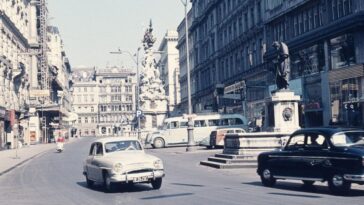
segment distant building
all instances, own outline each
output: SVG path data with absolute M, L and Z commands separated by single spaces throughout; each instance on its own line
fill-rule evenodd
M 180 72 L 179 76 L 180 90 L 180 103 L 179 108 L 183 114 L 188 112 L 188 98 L 187 71 L 186 40 L 185 23 L 185 19 L 183 19 L 181 23 L 179 25 L 177 29 L 178 35 L 178 43 L 176 47 L 178 49 L 179 55 L 179 68 Z M 193 55 L 194 51 L 193 44 L 194 44 L 193 39 L 191 35 L 191 33 L 189 33 L 189 63 L 191 71 L 194 66 L 194 60 Z M 191 10 L 190 10 L 187 15 L 188 17 L 187 22 L 188 24 L 189 29 L 192 23 L 193 17 Z M 191 94 L 195 94 L 195 86 L 193 86 L 193 85 L 195 81 L 192 77 L 193 77 L 191 74 Z
M 168 115 L 176 115 L 179 111 L 177 107 L 180 102 L 180 85 L 179 78 L 180 74 L 179 67 L 179 55 L 178 51 L 176 47 L 178 42 L 178 34 L 176 31 L 168 30 L 166 34 L 163 38 L 159 47 L 159 52 L 161 52 L 161 56 L 158 68 L 160 73 L 160 77 L 164 85 L 165 93 L 168 98 Z
M 93 68 L 75 68 L 73 72 L 73 79 L 74 83 L 73 88 L 73 97 L 74 101 L 73 106 L 74 111 L 78 114 L 78 119 L 75 124 L 76 132 L 78 136 L 101 136 L 124 135 L 128 136 L 132 133 L 134 124 L 136 123 L 134 118 L 136 110 L 135 101 L 136 103 L 135 96 L 136 76 L 134 72 L 129 70 L 122 69 L 116 68 L 99 69 Z

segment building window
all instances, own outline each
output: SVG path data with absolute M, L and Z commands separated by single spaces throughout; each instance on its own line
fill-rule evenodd
M 78 123 L 81 124 L 82 123 L 81 118 L 82 117 L 78 117 Z
M 88 117 L 85 117 L 85 123 L 88 123 Z
M 91 112 L 94 112 L 94 107 L 92 105 L 91 110 Z
M 85 87 L 84 90 L 84 92 L 87 92 L 87 87 Z
M 360 100 L 362 96 L 360 89 L 363 85 L 363 83 L 360 78 L 353 78 L 344 80 L 330 83 L 331 108 L 331 117 L 330 124 L 337 124 L 351 126 L 359 126 L 363 123 L 362 114 L 362 110 Z
M 346 35 L 339 36 L 330 40 L 330 49 L 331 59 L 332 69 L 336 69 L 356 64 L 355 54 L 354 37 L 352 34 L 344 34 Z

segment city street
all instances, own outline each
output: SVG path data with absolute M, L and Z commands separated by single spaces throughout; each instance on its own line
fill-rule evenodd
M 302 187 L 302 183 L 293 181 L 278 182 L 277 186 L 270 188 L 263 187 L 254 169 L 221 170 L 200 166 L 199 161 L 204 160 L 209 156 L 222 150 L 199 150 L 193 153 L 185 153 L 182 147 L 153 150 L 148 148 L 146 152 L 154 154 L 164 160 L 166 173 L 161 190 L 153 190 L 150 185 L 137 185 L 133 187 L 119 187 L 114 193 L 106 193 L 101 186 L 96 186 L 92 189 L 86 187 L 86 183 L 82 171 L 82 163 L 88 152 L 89 146 L 93 138 L 83 138 L 72 143 L 67 144 L 63 153 L 57 153 L 52 149 L 23 164 L 0 177 L 0 198 L 1 204 L 90 204 L 223 204 L 328 204 L 332 205 L 337 204 L 362 204 L 364 197 L 364 186 L 353 185 L 353 190 L 349 196 L 333 196 L 329 194 L 326 184 L 317 184 L 314 189 L 307 190 Z

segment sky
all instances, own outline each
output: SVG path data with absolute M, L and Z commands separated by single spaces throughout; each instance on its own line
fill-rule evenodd
M 120 49 L 135 53 L 138 47 L 142 47 L 141 41 L 143 37 L 145 30 L 149 25 L 150 18 L 152 19 L 154 31 L 152 32 L 158 41 L 154 44 L 154 50 L 158 49 L 160 42 L 167 30 L 176 30 L 178 26 L 184 17 L 184 7 L 180 0 L 48 0 L 48 23 L 58 27 L 63 40 L 65 52 L 69 59 L 72 67 L 95 66 L 99 68 L 104 68 L 108 66 L 123 66 L 126 68 L 134 68 L 135 64 L 129 55 L 124 54 L 120 55 L 116 54 L 110 54 L 110 52 Z

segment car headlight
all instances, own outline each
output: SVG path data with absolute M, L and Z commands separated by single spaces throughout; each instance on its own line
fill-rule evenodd
M 121 172 L 123 167 L 121 163 L 115 163 L 113 167 L 113 171 L 116 173 L 120 173 Z
M 154 167 L 157 169 L 163 169 L 163 164 L 161 160 L 157 160 L 155 161 L 154 162 Z

